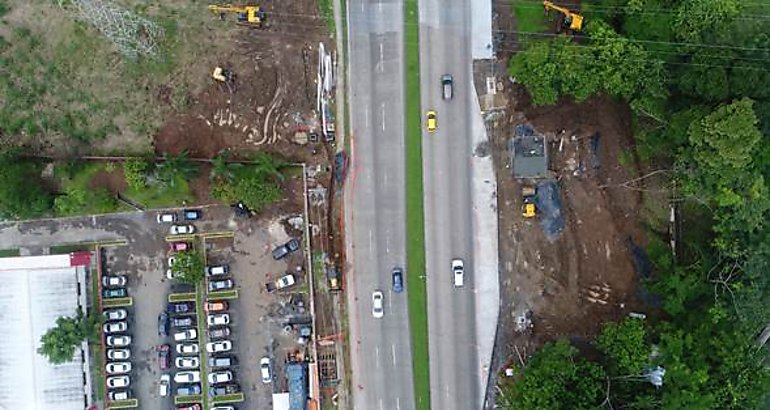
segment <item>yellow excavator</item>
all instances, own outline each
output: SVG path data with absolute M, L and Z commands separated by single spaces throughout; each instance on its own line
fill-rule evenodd
M 579 32 L 582 30 L 583 22 L 583 16 L 572 12 L 568 9 L 564 7 L 559 6 L 550 1 L 543 1 L 543 5 L 546 13 L 552 10 L 560 13 L 563 17 L 563 21 L 562 26 L 574 32 Z
M 208 8 L 211 12 L 219 14 L 220 18 L 224 20 L 227 13 L 232 13 L 236 14 L 238 24 L 257 27 L 261 26 L 265 17 L 265 13 L 261 10 L 259 6 L 245 6 L 223 5 L 209 5 Z
M 230 93 L 235 92 L 235 86 L 236 76 L 231 69 L 219 66 L 216 66 L 212 73 L 212 78 L 218 82 L 225 85 Z

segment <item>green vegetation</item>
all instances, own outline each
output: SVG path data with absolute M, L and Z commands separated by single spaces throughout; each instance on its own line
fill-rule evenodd
M 205 291 L 203 283 L 200 281 L 195 284 L 196 289 L 195 293 L 196 311 L 197 326 L 200 344 L 200 367 L 201 383 L 204 394 L 199 402 L 201 403 L 203 410 L 208 410 L 209 406 L 209 396 L 204 392 L 207 392 L 208 370 L 208 353 L 205 347 L 207 341 L 206 324 L 206 311 L 204 308 L 204 291 Z
M 183 302 L 192 302 L 196 301 L 196 293 L 173 293 L 168 295 L 168 302 L 172 303 Z
M 755 16 L 770 13 L 768 2 L 747 4 L 732 0 L 600 0 L 586 5 L 588 41 L 578 44 L 565 36 L 532 44 L 510 61 L 510 73 L 526 86 L 537 104 L 551 104 L 564 97 L 581 101 L 602 92 L 627 101 L 634 113 L 636 152 L 647 168 L 669 170 L 672 197 L 680 199 L 684 217 L 680 251 L 674 259 L 666 243 L 666 232 L 649 231 L 650 242 L 646 249 L 652 268 L 651 277 L 643 281 L 644 292 L 660 300 L 660 306 L 647 306 L 648 320 L 627 319 L 617 324 L 606 324 L 591 346 L 576 352 L 563 341 L 545 346 L 503 389 L 507 409 L 571 408 L 700 409 L 741 409 L 764 408 L 770 388 L 770 369 L 766 365 L 768 346 L 763 332 L 770 319 L 770 306 L 765 302 L 770 291 L 770 224 L 770 195 L 766 181 L 770 174 L 770 75 L 767 67 L 770 27 Z M 665 368 L 662 387 L 656 388 L 651 382 L 652 369 Z M 576 373 L 582 381 L 581 388 L 572 387 Z
M 17 248 L 13 248 L 9 249 L 4 249 L 0 250 L 0 257 L 15 257 L 20 255 L 20 250 Z
M 66 244 L 53 246 L 49 248 L 49 254 L 67 254 L 80 251 L 85 251 L 90 250 L 94 247 L 92 243 L 78 243 L 74 244 Z
M 545 31 L 547 28 L 545 21 L 543 8 L 541 4 L 526 0 L 513 0 L 512 8 L 517 25 L 517 30 L 519 34 L 528 33 L 539 33 Z
M 92 188 L 90 183 L 96 173 L 105 169 L 105 165 L 100 163 L 81 163 L 79 164 L 66 164 L 66 175 L 58 175 L 63 193 L 54 198 L 54 210 L 57 216 L 67 216 L 87 214 L 100 214 L 118 211 L 119 205 L 114 196 L 104 188 Z
M 129 296 L 130 297 L 117 298 L 103 299 L 102 306 L 106 308 L 129 307 L 133 305 L 133 297 Z
M 94 341 L 98 341 L 100 330 L 100 318 L 95 315 L 85 316 L 81 310 L 78 310 L 74 317 L 61 316 L 56 321 L 56 326 L 48 330 L 40 339 L 41 346 L 36 351 L 47 358 L 50 363 L 55 364 L 61 364 L 67 362 L 72 361 L 76 348 L 85 340 Z
M 417 0 L 406 0 L 404 4 L 405 26 L 404 34 L 406 67 L 405 72 L 405 86 L 406 92 L 405 111 L 406 159 L 406 202 L 406 225 L 409 230 L 407 237 L 406 283 L 408 287 L 409 322 L 411 336 L 415 398 L 415 405 L 418 410 L 426 410 L 430 408 L 430 389 L 428 349 L 427 296 L 425 274 L 424 213 L 422 175 L 422 144 L 420 86 L 418 8 Z
M 212 182 L 211 189 L 211 196 L 225 203 L 233 203 L 241 201 L 253 211 L 258 212 L 268 205 L 276 201 L 282 197 L 282 191 L 278 182 L 284 180 L 281 170 L 286 164 L 272 156 L 261 152 L 254 156 L 253 163 L 247 164 L 234 164 L 226 162 L 228 153 L 224 152 L 218 155 L 212 163 L 213 167 L 210 176 Z
M 208 299 L 212 299 L 233 300 L 238 298 L 239 294 L 237 289 L 230 290 L 226 290 L 213 292 L 208 293 Z
M 40 175 L 41 167 L 33 162 L 19 158 L 14 152 L 0 152 L 0 218 L 17 219 L 22 219 L 38 217 L 43 215 L 50 209 L 53 202 L 53 197 L 47 190 Z
M 336 35 L 335 30 L 336 27 L 335 22 L 333 6 L 333 0 L 319 0 L 319 9 L 320 13 L 324 20 L 326 25 L 329 32 L 332 37 Z
M 230 394 L 219 396 L 214 397 L 211 401 L 215 404 L 238 403 L 243 402 L 245 398 L 243 393 L 233 393 L 235 394 Z
M 203 401 L 203 397 L 205 396 L 197 395 L 193 395 L 189 396 L 174 396 L 174 403 L 175 405 L 195 403 L 202 403 Z
M 129 400 L 113 401 L 109 402 L 109 408 L 112 409 L 137 408 L 139 403 L 137 399 L 127 399 Z
M 174 263 L 169 267 L 175 274 L 174 279 L 180 282 L 194 285 L 199 283 L 205 278 L 205 266 L 201 254 L 196 250 L 193 250 L 185 252 L 180 252 L 174 255 Z
M 89 347 L 91 356 L 91 370 L 94 376 L 93 380 L 96 387 L 95 392 L 97 400 L 104 401 L 106 396 L 106 381 L 104 375 L 105 357 L 102 343 L 89 343 Z M 90 280 L 90 303 L 93 314 L 101 314 L 102 310 L 99 301 L 100 301 L 99 292 L 100 287 L 99 280 L 100 275 L 97 275 L 97 271 L 91 270 L 89 274 Z M 94 251 L 100 252 L 99 246 Z

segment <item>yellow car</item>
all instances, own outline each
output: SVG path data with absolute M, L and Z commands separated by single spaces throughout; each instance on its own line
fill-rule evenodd
M 437 128 L 437 115 L 435 111 L 428 111 L 426 114 L 426 127 L 428 132 L 435 132 Z

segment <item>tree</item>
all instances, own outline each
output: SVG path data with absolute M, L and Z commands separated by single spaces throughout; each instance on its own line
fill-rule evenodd
M 688 42 L 701 42 L 701 38 L 728 25 L 727 23 L 739 14 L 740 10 L 740 4 L 739 0 L 682 0 L 676 10 L 673 25 L 675 35 L 681 40 Z
M 85 340 L 89 340 L 94 341 L 98 340 L 100 322 L 95 316 L 85 317 L 79 308 L 74 317 L 61 316 L 56 321 L 56 326 L 48 330 L 41 338 L 41 345 L 37 350 L 38 353 L 44 356 L 53 364 L 59 364 L 72 361 L 76 347 Z
M 617 323 L 609 323 L 605 325 L 596 339 L 599 348 L 607 357 L 610 363 L 609 367 L 613 375 L 638 375 L 649 361 L 650 349 L 646 342 L 646 333 L 643 320 L 631 318 L 627 318 Z
M 18 158 L 13 152 L 2 152 L 0 156 L 0 218 L 15 219 L 24 219 L 42 216 L 49 212 L 53 203 L 53 198 L 50 192 L 45 188 L 45 184 L 40 176 L 40 167 L 35 163 Z
M 128 158 L 123 165 L 124 178 L 129 188 L 137 191 L 143 189 L 147 186 L 147 174 L 150 167 L 150 162 L 143 158 Z
M 233 163 L 227 162 L 231 156 L 231 152 L 227 150 L 222 150 L 211 160 L 212 168 L 209 177 L 212 182 L 216 182 L 223 181 L 227 183 L 233 182 L 235 175 L 235 171 L 244 165 L 240 163 Z
M 175 274 L 175 279 L 181 282 L 194 285 L 202 281 L 205 275 L 205 266 L 202 258 L 199 252 L 193 250 L 191 251 L 176 253 L 173 265 L 169 267 Z
M 231 203 L 241 201 L 248 207 L 254 211 L 258 211 L 281 198 L 282 194 L 281 187 L 274 181 L 284 179 L 280 171 L 284 163 L 271 155 L 259 152 L 253 159 L 254 163 L 226 170 L 232 177 L 218 177 L 211 186 L 211 195 L 224 202 Z
M 532 357 L 523 372 L 517 378 L 514 384 L 508 387 L 511 399 L 505 408 L 513 410 L 568 409 L 593 409 L 600 405 L 604 399 L 606 375 L 599 365 L 577 357 L 577 350 L 566 341 L 562 340 L 551 344 L 547 344 Z
M 178 180 L 188 180 L 196 176 L 199 171 L 199 166 L 188 158 L 188 152 L 184 150 L 175 155 L 166 153 L 163 154 L 163 161 L 156 166 L 155 172 L 157 180 L 166 185 L 172 187 L 176 185 Z
M 72 187 L 64 194 L 56 197 L 54 201 L 54 208 L 58 216 L 66 216 L 84 214 L 106 213 L 113 212 L 117 207 L 117 202 L 113 196 L 104 188 L 96 189 L 87 189 L 84 187 Z

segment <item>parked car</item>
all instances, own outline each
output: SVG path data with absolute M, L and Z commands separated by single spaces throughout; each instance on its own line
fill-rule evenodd
M 210 292 L 230 289 L 234 286 L 233 282 L 230 278 L 225 280 L 221 280 L 209 281 L 208 288 Z
M 165 312 L 161 312 L 158 317 L 158 335 L 162 337 L 164 337 L 168 336 L 169 321 L 169 317 L 167 313 Z
M 124 320 L 126 319 L 128 315 L 126 310 L 124 309 L 110 309 L 112 310 L 108 310 L 104 311 L 104 317 L 106 321 L 111 321 Z
M 116 390 L 114 391 L 109 391 L 108 394 L 108 400 L 111 401 L 118 401 L 127 400 L 133 397 L 133 393 L 129 390 Z
M 129 349 L 108 349 L 106 354 L 108 359 L 113 361 L 128 360 L 131 355 Z
M 117 333 L 126 332 L 128 328 L 127 322 L 123 321 L 119 321 L 117 322 L 108 322 L 103 325 L 103 332 L 107 334 L 113 333 Z
M 201 410 L 202 408 L 200 404 L 196 403 L 191 403 L 193 404 L 187 404 L 178 406 L 174 409 L 179 410 Z
M 178 354 L 183 355 L 194 355 L 199 353 L 199 348 L 198 344 L 192 343 L 183 343 L 181 344 L 177 344 L 176 346 L 176 350 Z
M 112 376 L 107 378 L 106 382 L 107 388 L 111 389 L 128 387 L 130 384 L 130 379 L 128 375 L 123 375 L 119 376 Z
M 178 241 L 176 242 L 170 242 L 168 245 L 169 252 L 181 252 L 186 251 L 192 248 L 192 244 L 190 242 Z
M 158 346 L 157 351 L 158 349 L 158 354 L 159 366 L 161 370 L 167 370 L 170 366 L 170 358 L 171 354 L 170 349 L 170 345 L 166 344 Z
M 177 388 L 177 395 L 180 396 L 184 396 L 197 395 L 201 393 L 201 388 L 200 384 L 190 384 L 192 385 L 187 385 L 181 386 Z
M 272 381 L 271 363 L 270 358 L 264 356 L 260 361 L 260 371 L 262 382 L 266 384 Z
M 291 253 L 299 249 L 299 241 L 295 238 L 291 238 L 288 242 L 275 248 L 272 252 L 272 256 L 275 260 L 279 260 L 285 257 Z
M 209 396 L 218 396 L 230 394 L 234 394 L 240 392 L 240 387 L 236 384 L 227 384 L 227 385 L 211 387 L 209 390 Z
M 188 357 L 180 356 L 175 359 L 175 367 L 182 369 L 196 369 L 200 366 L 199 357 Z
M 205 310 L 212 313 L 225 311 L 229 309 L 229 305 L 227 301 L 213 300 L 215 301 L 208 301 L 205 306 Z
M 174 333 L 174 340 L 178 342 L 183 341 L 187 341 L 196 340 L 197 338 L 197 330 L 195 329 L 186 329 L 186 330 Z
M 222 276 L 226 275 L 230 272 L 229 265 L 223 264 L 225 265 L 221 265 L 209 266 L 206 268 L 206 272 L 208 276 Z
M 125 287 L 127 280 L 126 276 L 121 275 L 119 276 L 103 276 L 102 281 L 104 287 Z
M 170 375 L 168 374 L 163 374 L 160 376 L 159 387 L 159 395 L 162 397 L 166 397 L 169 395 L 170 385 Z
M 200 371 L 180 371 L 175 374 L 173 378 L 174 382 L 179 384 L 188 383 L 199 383 L 201 379 L 200 378 Z
M 131 372 L 132 367 L 130 362 L 110 362 L 105 366 L 106 374 L 123 374 Z
M 392 271 L 392 288 L 393 292 L 397 293 L 401 293 L 403 290 L 403 270 L 399 267 L 394 267 Z
M 211 314 L 207 316 L 207 323 L 209 327 L 213 326 L 224 325 L 228 325 L 230 322 L 230 318 L 229 314 L 225 313 L 219 314 Z
M 209 331 L 209 339 L 215 340 L 218 339 L 224 339 L 230 336 L 231 333 L 230 328 L 226 326 L 221 326 L 223 327 L 210 328 Z
M 202 215 L 202 214 L 201 210 L 195 209 L 185 209 L 184 211 L 183 209 L 183 214 L 184 220 L 190 221 L 197 220 L 201 219 Z
M 210 410 L 235 410 L 235 407 L 230 405 L 223 405 L 221 406 L 215 406 L 210 408 Z
M 374 318 L 382 318 L 384 315 L 384 297 L 382 291 L 377 290 L 372 293 L 372 314 Z
M 169 234 L 172 235 L 186 235 L 193 234 L 195 231 L 195 227 L 192 225 L 187 224 L 183 225 L 172 225 L 169 230 Z
M 235 357 L 231 356 L 216 356 L 214 357 L 209 357 L 208 362 L 209 367 L 215 368 L 218 367 L 229 367 L 233 366 L 237 364 Z
M 178 274 L 179 276 L 179 272 L 175 271 L 174 271 L 171 269 L 167 269 L 166 271 L 166 275 L 167 279 L 171 280 L 175 279 Z
M 455 287 L 462 287 L 464 283 L 464 264 L 462 259 L 453 259 L 451 264 L 453 273 L 453 282 Z
M 195 304 L 191 302 L 178 302 L 176 303 L 169 303 L 167 306 L 167 312 L 173 314 L 179 314 L 190 313 L 194 312 L 195 308 Z
M 171 319 L 171 327 L 178 328 L 195 326 L 195 316 L 181 316 L 179 317 L 175 317 Z
M 158 213 L 156 217 L 156 221 L 159 223 L 173 223 L 177 221 L 177 217 L 175 213 Z
M 169 256 L 167 260 L 168 269 L 172 269 L 175 263 L 176 257 L 174 256 Z
M 232 342 L 228 340 L 221 340 L 223 341 L 210 342 L 206 344 L 206 349 L 208 353 L 218 353 L 227 352 L 232 349 Z
M 218 384 L 227 383 L 233 380 L 233 375 L 231 371 L 219 371 L 215 372 L 208 373 L 208 380 L 209 384 Z
M 110 289 L 103 289 L 103 297 L 109 299 L 114 298 L 118 298 L 127 297 L 127 290 L 124 288 L 112 288 Z
M 107 336 L 106 341 L 107 346 L 114 347 L 123 347 L 131 345 L 131 337 L 126 335 L 119 335 L 117 336 Z

